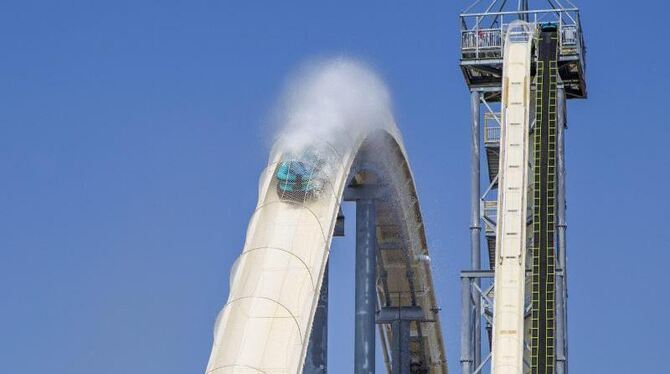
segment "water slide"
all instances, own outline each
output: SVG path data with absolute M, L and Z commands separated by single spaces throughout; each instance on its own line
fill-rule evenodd
M 495 266 L 496 272 L 494 298 L 495 302 L 492 343 L 492 374 L 518 374 L 524 372 L 524 339 L 527 333 L 524 321 L 525 309 L 527 234 L 529 177 L 528 173 L 530 141 L 529 136 L 531 65 L 531 53 L 534 30 L 532 26 L 523 22 L 515 22 L 508 28 L 504 50 L 503 93 L 501 107 L 502 119 L 499 176 L 497 239 L 496 246 Z
M 228 300 L 216 320 L 212 350 L 206 370 L 206 374 L 252 373 L 302 373 L 315 312 L 335 226 L 345 190 L 348 185 L 373 183 L 386 186 L 386 195 L 376 205 L 376 238 L 380 249 L 378 257 L 377 305 L 390 307 L 419 306 L 425 317 L 424 322 L 412 324 L 410 334 L 416 343 L 411 345 L 412 359 L 420 361 L 430 373 L 447 373 L 447 368 L 424 228 L 413 179 L 399 133 L 390 116 L 383 119 L 381 126 L 364 127 L 359 131 L 339 131 L 334 143 L 318 139 L 300 149 L 293 149 L 279 140 L 271 152 L 269 163 L 260 176 L 258 205 L 250 220 L 243 250 L 230 272 L 230 291 Z M 279 169 L 309 162 L 317 164 L 305 169 L 314 174 L 309 184 L 293 178 L 290 186 L 277 176 L 287 171 Z M 379 325 L 382 346 L 388 369 L 392 332 L 388 325 Z M 352 277 L 354 274 L 334 274 L 330 277 Z

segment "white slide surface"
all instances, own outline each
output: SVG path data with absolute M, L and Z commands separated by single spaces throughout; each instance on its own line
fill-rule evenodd
M 329 166 L 327 183 L 316 198 L 299 201 L 281 198 L 277 191 L 276 167 L 288 157 L 275 147 L 268 166 L 260 178 L 258 205 L 250 221 L 243 251 L 231 272 L 229 297 L 216 322 L 213 345 L 206 373 L 211 374 L 246 373 L 301 373 L 309 340 L 309 336 L 338 212 L 353 162 L 368 134 L 360 134 L 346 142 L 346 146 L 331 147 L 319 156 L 326 158 Z M 384 129 L 385 136 L 397 146 L 390 153 L 398 155 L 397 178 L 388 182 L 406 196 L 398 205 L 417 208 L 402 208 L 409 211 L 418 210 L 413 183 L 398 134 Z M 433 366 L 429 373 L 447 373 L 446 362 L 438 318 L 430 315 L 435 321 L 423 331 Z M 419 301 L 427 313 L 437 309 L 432 284 L 429 261 L 413 260 L 420 286 L 426 291 Z M 412 227 L 407 231 L 421 233 L 420 246 L 411 249 L 412 256 L 428 258 L 420 215 L 412 211 L 412 218 L 405 219 L 402 223 Z
M 276 188 L 278 182 L 274 175 L 283 154 L 276 154 L 260 178 L 259 202 L 249 224 L 245 245 L 242 253 L 231 271 L 230 292 L 228 300 L 217 321 L 212 352 L 206 372 L 215 374 L 232 373 L 299 373 L 308 339 L 313 311 L 317 303 L 321 280 L 329 250 L 333 227 L 338 212 L 341 194 L 355 153 L 351 152 L 342 157 L 339 169 L 334 171 L 331 186 L 327 187 L 318 199 L 302 203 L 281 199 Z
M 502 116 L 503 124 L 501 133 L 498 200 L 496 253 L 492 363 L 492 374 L 523 374 L 524 342 L 524 318 L 526 251 L 527 246 L 526 233 L 527 228 L 529 135 L 531 45 L 533 34 L 532 28 L 528 24 L 519 22 L 511 24 L 508 30 L 504 50 Z

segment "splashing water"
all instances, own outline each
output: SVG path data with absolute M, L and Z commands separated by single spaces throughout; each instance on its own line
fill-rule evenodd
M 319 186 L 326 185 L 342 161 L 341 156 L 349 151 L 362 137 L 375 130 L 383 129 L 397 134 L 392 116 L 390 94 L 383 82 L 372 70 L 362 63 L 351 59 L 339 58 L 311 63 L 304 66 L 289 83 L 280 101 L 277 117 L 274 153 L 279 153 L 281 162 L 276 176 L 279 180 L 279 194 L 302 192 L 295 195 L 301 199 L 306 194 L 315 192 L 318 197 Z M 296 179 L 306 183 L 295 182 Z
M 343 58 L 339 58 L 309 64 L 301 70 L 288 85 L 280 102 L 278 117 L 277 145 L 284 153 L 299 154 L 305 152 L 308 148 L 313 152 L 326 144 L 339 150 L 347 147 L 361 135 L 377 129 L 383 129 L 392 125 L 391 101 L 389 91 L 382 81 L 370 68 L 355 60 Z

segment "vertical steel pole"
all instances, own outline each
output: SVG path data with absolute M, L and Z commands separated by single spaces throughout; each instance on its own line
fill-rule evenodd
M 559 270 L 556 282 L 556 361 L 556 374 L 567 374 L 567 315 L 566 246 L 566 200 L 565 177 L 565 141 L 564 134 L 566 125 L 565 110 L 565 92 L 563 87 L 558 87 L 557 93 L 557 178 L 557 228 L 558 256 L 558 266 Z
M 392 367 L 391 374 L 410 374 L 411 367 L 409 346 L 410 348 L 410 321 L 400 318 L 397 320 L 392 322 L 391 325 L 393 337 L 392 348 L 392 360 L 391 365 Z
M 472 91 L 471 96 L 471 110 L 472 114 L 471 133 L 471 222 L 470 226 L 471 244 L 471 270 L 481 270 L 481 248 L 480 244 L 481 230 L 480 203 L 480 195 L 481 193 L 480 184 L 480 105 L 481 93 L 478 91 Z M 481 361 L 481 312 L 479 295 L 472 297 L 474 304 L 474 320 L 472 326 L 474 330 L 473 351 L 474 366 L 477 367 Z M 479 279 L 473 280 L 479 285 Z
M 518 0 L 518 11 L 528 11 L 528 0 Z M 519 19 L 523 20 L 528 21 L 528 14 L 520 14 L 519 17 Z
M 304 374 L 327 374 L 327 353 L 328 323 L 328 281 L 329 267 L 327 262 L 325 269 L 318 302 L 315 314 L 303 371 Z
M 356 374 L 375 374 L 375 333 L 376 295 L 376 254 L 377 248 L 375 222 L 375 204 L 373 199 L 362 199 L 356 201 L 356 238 L 355 311 L 355 356 L 354 365 Z
M 401 357 L 399 374 L 410 374 L 411 367 L 410 350 L 410 321 L 406 320 L 401 320 L 399 324 L 400 324 L 400 340 L 400 359 Z
M 401 374 L 401 364 L 402 360 L 401 355 L 401 347 L 402 343 L 400 329 L 401 331 L 401 323 L 400 319 L 392 322 L 391 325 L 393 340 L 391 344 L 391 365 L 392 367 L 391 374 Z
M 472 320 L 471 287 L 471 278 L 461 276 L 461 355 L 460 359 L 461 367 L 461 374 L 472 374 L 473 370 L 473 358 L 472 341 L 473 335 Z

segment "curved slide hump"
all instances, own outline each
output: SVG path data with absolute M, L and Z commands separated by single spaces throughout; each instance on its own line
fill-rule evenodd
M 502 112 L 503 119 L 500 150 L 497 235 L 495 265 L 496 272 L 494 297 L 495 303 L 493 328 L 492 373 L 499 374 L 518 374 L 524 372 L 524 323 L 526 236 L 528 180 L 530 84 L 531 47 L 535 29 L 530 24 L 519 21 L 510 25 L 507 33 L 504 51 Z
M 448 373 L 423 224 L 413 179 L 401 140 L 390 114 L 385 114 L 379 121 L 387 126 L 357 127 L 358 131 L 348 131 L 339 127 L 337 136 L 328 137 L 318 136 L 296 148 L 293 140 L 280 139 L 273 148 L 268 165 L 260 177 L 258 205 L 250 221 L 243 251 L 231 270 L 229 297 L 216 322 L 213 345 L 206 374 L 248 373 L 302 373 L 313 321 L 337 217 L 345 190 L 350 185 L 372 184 L 383 186 L 384 194 L 376 202 L 376 235 L 379 245 L 397 249 L 380 251 L 378 256 L 377 305 L 389 307 L 420 306 L 425 318 L 411 325 L 411 362 L 418 362 L 431 373 Z M 389 325 L 380 325 L 381 343 L 389 368 L 388 355 L 393 336 Z M 330 105 L 337 91 L 320 102 Z M 341 118 L 340 114 L 328 116 L 315 116 L 326 120 Z M 326 81 L 341 82 L 325 73 Z M 316 117 L 297 113 L 300 119 Z

